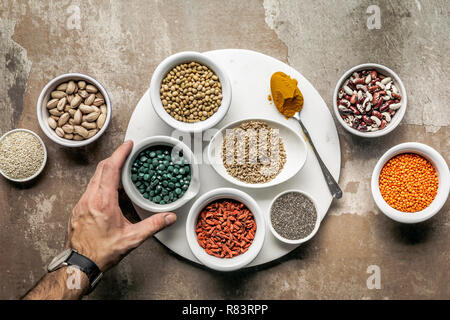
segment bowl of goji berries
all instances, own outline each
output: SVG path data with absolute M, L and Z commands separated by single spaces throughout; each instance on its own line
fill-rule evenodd
M 220 271 L 233 271 L 243 268 L 254 260 L 262 248 L 266 232 L 264 218 L 256 201 L 245 192 L 232 188 L 218 188 L 205 193 L 194 202 L 188 215 L 186 225 L 186 234 L 190 248 L 197 259 L 207 267 Z
M 441 210 L 447 200 L 450 189 L 450 175 L 448 166 L 444 158 L 434 149 L 424 144 L 413 142 L 408 142 L 393 147 L 382 156 L 376 165 L 372 175 L 371 186 L 373 197 L 379 209 L 387 216 L 396 221 L 404 223 L 417 223 L 429 219 Z

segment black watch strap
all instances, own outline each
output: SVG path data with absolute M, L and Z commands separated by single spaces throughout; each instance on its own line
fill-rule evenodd
M 73 266 L 78 268 L 86 274 L 89 280 L 90 285 L 90 289 L 88 293 L 92 291 L 98 283 L 102 276 L 103 275 L 101 271 L 98 267 L 93 261 L 86 257 L 73 250 L 71 254 L 65 262 L 69 265 Z

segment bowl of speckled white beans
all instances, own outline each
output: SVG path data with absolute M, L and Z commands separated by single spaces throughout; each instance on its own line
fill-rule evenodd
M 383 136 L 393 131 L 401 122 L 405 114 L 407 106 L 407 97 L 406 90 L 399 76 L 394 71 L 387 67 L 379 64 L 371 63 L 364 63 L 366 64 L 361 64 L 354 67 L 345 72 L 338 81 L 335 88 L 333 96 L 333 107 L 336 118 L 343 128 L 350 133 L 361 137 L 372 138 Z M 401 96 L 401 107 L 396 112 L 388 124 L 381 130 L 366 132 L 367 131 L 360 131 L 354 128 L 344 121 L 338 107 L 338 97 L 339 91 L 345 82 L 356 72 L 362 71 L 364 70 L 374 70 L 380 74 L 391 78 L 397 87 Z

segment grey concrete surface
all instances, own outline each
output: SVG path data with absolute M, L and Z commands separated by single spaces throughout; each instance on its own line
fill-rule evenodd
M 46 1 L 0 0 L 0 134 L 19 126 L 33 130 L 45 140 L 50 156 L 45 171 L 34 184 L 19 187 L 0 178 L 0 299 L 16 299 L 44 274 L 46 262 L 62 249 L 68 216 L 84 189 L 98 161 L 108 156 L 123 139 L 130 115 L 149 83 L 153 70 L 166 56 L 181 50 L 203 51 L 224 48 L 247 48 L 265 53 L 290 64 L 312 82 L 329 106 L 336 81 L 350 66 L 369 61 L 383 64 L 398 72 L 408 91 L 408 111 L 401 125 L 386 137 L 370 140 L 356 138 L 338 127 L 342 152 L 342 167 L 340 183 L 344 191 L 344 199 L 334 202 L 316 237 L 287 256 L 268 265 L 229 274 L 216 273 L 193 265 L 174 255 L 154 239 L 149 239 L 109 273 L 89 299 L 335 299 L 450 299 L 450 238 L 449 203 L 432 219 L 419 225 L 400 225 L 390 220 L 378 211 L 371 197 L 369 183 L 371 172 L 378 158 L 391 146 L 408 141 L 423 142 L 439 150 L 446 160 L 450 160 L 449 57 L 449 2 L 445 0 L 369 1 L 297 1 L 291 0 L 233 1 L 82 1 L 78 0 Z M 113 120 L 106 134 L 96 143 L 81 150 L 69 150 L 58 147 L 43 135 L 37 122 L 35 108 L 40 91 L 52 77 L 68 72 L 87 73 L 99 80 L 110 93 L 114 109 Z M 379 266 L 381 271 L 381 289 L 369 290 L 366 284 L 369 265 Z M 382 28 L 369 30 L 366 24 L 369 5 L 379 5 Z

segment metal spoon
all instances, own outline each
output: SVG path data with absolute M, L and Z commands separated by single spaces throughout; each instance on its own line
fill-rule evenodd
M 306 128 L 303 124 L 300 118 L 300 113 L 298 112 L 292 117 L 294 118 L 298 121 L 304 133 L 316 156 L 327 184 L 330 191 L 330 192 L 334 198 L 339 199 L 342 197 L 342 191 L 337 183 L 323 162 L 313 143 L 311 138 Z

